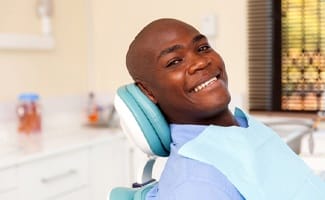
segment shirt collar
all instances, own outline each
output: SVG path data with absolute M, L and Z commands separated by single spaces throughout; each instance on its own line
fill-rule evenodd
M 206 128 L 208 127 L 207 125 L 203 125 L 185 124 L 170 124 L 170 127 L 173 144 L 182 145 L 190 140 L 194 139 L 197 136 Z M 235 111 L 234 115 L 240 127 L 248 127 L 248 124 L 246 116 L 240 109 L 236 108 Z

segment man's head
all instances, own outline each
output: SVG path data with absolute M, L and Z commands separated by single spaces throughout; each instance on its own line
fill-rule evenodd
M 230 96 L 227 86 L 227 75 L 225 69 L 224 63 L 220 55 L 213 50 L 208 43 L 207 38 L 192 26 L 178 20 L 172 19 L 159 19 L 147 25 L 135 38 L 129 48 L 126 58 L 126 62 L 128 70 L 135 82 L 140 88 L 152 101 L 158 105 L 170 123 L 203 124 L 208 124 L 215 123 L 219 116 L 223 113 L 228 113 L 228 105 L 230 101 Z

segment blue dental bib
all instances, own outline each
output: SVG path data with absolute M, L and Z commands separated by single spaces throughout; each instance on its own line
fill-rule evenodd
M 255 120 L 240 110 L 236 109 L 236 116 L 241 116 L 247 119 L 249 127 L 245 128 L 235 126 L 227 127 L 216 126 L 212 125 L 207 128 L 197 137 L 182 146 L 178 153 L 183 156 L 209 164 L 215 167 L 223 173 L 236 187 L 247 200 L 325 200 L 325 182 L 315 175 L 312 171 L 285 143 L 274 131 L 263 124 Z

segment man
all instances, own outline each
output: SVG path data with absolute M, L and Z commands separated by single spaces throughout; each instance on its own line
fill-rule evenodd
M 130 46 L 126 59 L 127 68 L 135 82 L 151 101 L 159 107 L 171 125 L 172 141 L 171 152 L 158 186 L 153 189 L 148 195 L 148 199 L 181 199 L 187 200 L 196 199 L 240 200 L 244 198 L 227 178 L 213 166 L 191 159 L 180 156 L 177 152 L 183 144 L 199 135 L 206 126 L 212 124 L 222 126 L 247 126 L 247 122 L 243 119 L 234 117 L 228 108 L 230 97 L 227 86 L 228 82 L 224 63 L 220 55 L 211 48 L 206 37 L 193 27 L 183 22 L 173 19 L 159 19 L 146 26 L 136 37 Z
M 131 44 L 126 57 L 127 68 L 135 83 L 150 100 L 158 106 L 166 118 L 170 126 L 172 140 L 170 154 L 158 184 L 146 195 L 147 199 L 171 200 L 241 200 L 245 199 L 252 200 L 323 200 L 325 195 L 325 183 L 311 171 L 299 157 L 288 147 L 274 131 L 237 109 L 233 115 L 227 107 L 231 99 L 228 89 L 227 75 L 224 63 L 220 55 L 211 48 L 205 36 L 192 26 L 175 19 L 159 19 L 149 24 L 139 33 Z

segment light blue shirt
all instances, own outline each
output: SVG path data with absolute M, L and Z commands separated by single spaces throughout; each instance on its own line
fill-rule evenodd
M 182 145 L 198 136 L 207 126 L 197 125 L 186 125 L 170 124 L 172 140 L 170 155 L 160 178 L 159 183 L 148 192 L 146 199 L 149 200 L 197 200 L 201 199 L 208 200 L 244 200 L 244 198 L 234 186 L 219 170 L 212 166 L 198 161 L 181 156 L 177 152 L 182 146 Z M 247 127 L 247 123 L 246 119 L 237 117 L 238 124 L 243 127 Z

